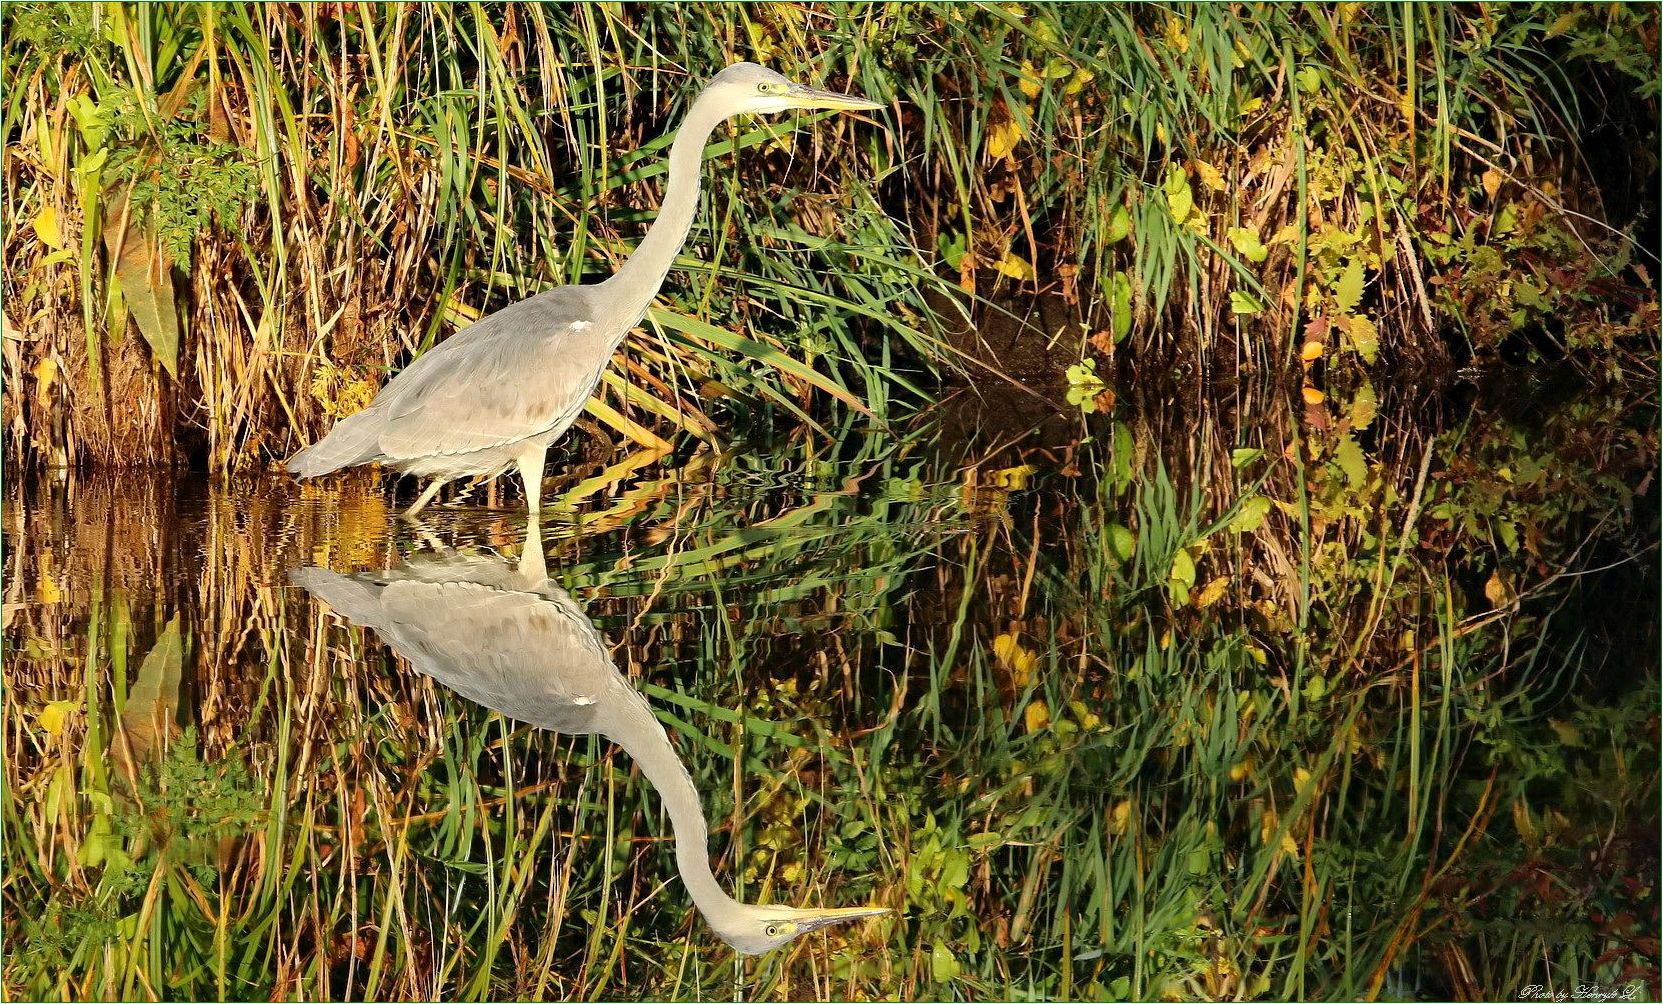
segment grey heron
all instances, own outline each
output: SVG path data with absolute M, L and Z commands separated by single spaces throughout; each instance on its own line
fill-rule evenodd
M 286 467 L 304 479 L 369 462 L 433 480 L 405 515 L 414 517 L 448 481 L 471 476 L 495 477 L 514 466 L 523 482 L 531 515 L 539 514 L 546 451 L 576 420 L 621 341 L 645 314 L 687 237 L 697 207 L 704 147 L 715 126 L 735 115 L 805 109 L 875 109 L 878 102 L 801 85 L 757 64 L 740 62 L 714 75 L 690 107 L 670 148 L 666 190 L 657 218 L 631 257 L 605 282 L 554 288 L 490 314 L 423 353 L 383 387 L 368 407 L 337 422 L 323 439 L 291 456 Z
M 891 912 L 879 907 L 828 909 L 747 904 L 730 897 L 714 877 L 708 857 L 708 831 L 699 792 L 646 699 L 616 667 L 600 634 L 573 599 L 547 577 L 535 522 L 518 567 L 495 557 L 452 555 L 405 564 L 388 571 L 344 575 L 313 566 L 294 570 L 290 578 L 351 622 L 371 629 L 415 668 L 468 699 L 520 721 L 565 734 L 600 734 L 632 756 L 662 798 L 673 829 L 677 869 L 694 903 L 718 935 L 743 954 L 760 954 L 825 926 Z

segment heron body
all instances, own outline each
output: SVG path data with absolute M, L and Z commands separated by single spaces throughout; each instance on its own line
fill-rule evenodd
M 374 630 L 414 667 L 468 699 L 522 722 L 567 734 L 598 734 L 617 744 L 634 759 L 662 798 L 674 832 L 677 868 L 696 906 L 723 939 L 745 954 L 758 954 L 826 925 L 886 913 L 882 908 L 812 909 L 746 904 L 733 899 L 717 882 L 709 865 L 707 827 L 698 790 L 646 699 L 616 667 L 601 636 L 573 598 L 546 577 L 540 544 L 530 540 L 518 568 L 496 558 L 455 556 L 409 564 L 384 572 L 343 575 L 316 567 L 294 570 L 292 579 L 352 622 Z
M 548 448 L 566 432 L 579 415 L 620 343 L 645 314 L 687 237 L 697 207 L 704 146 L 716 126 L 733 115 L 815 108 L 877 108 L 875 102 L 798 85 L 757 64 L 737 63 L 713 77 L 690 108 L 670 148 L 667 189 L 657 218 L 634 253 L 608 280 L 595 284 L 555 288 L 486 316 L 423 354 L 386 384 L 367 408 L 338 422 L 323 439 L 290 457 L 287 469 L 306 479 L 368 462 L 433 480 L 406 515 L 418 513 L 446 482 L 465 477 L 494 477 L 515 466 L 523 481 L 531 515 L 540 511 L 541 481 Z

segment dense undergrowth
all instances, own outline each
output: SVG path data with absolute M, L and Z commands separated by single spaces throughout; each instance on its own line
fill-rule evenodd
M 1657 848 L 1657 8 L 1603 4 L 123 5 L 4 5 L 5 839 L 8 997 L 732 997 L 1072 998 L 1513 997 L 1529 986 L 1657 980 Z M 898 916 L 741 965 L 708 935 L 673 882 L 654 795 L 606 745 L 517 729 L 414 679 L 364 632 L 339 628 L 281 584 L 295 563 L 375 568 L 432 539 L 390 524 L 388 489 L 372 473 L 299 489 L 282 477 L 155 480 L 97 470 L 128 462 L 249 473 L 322 433 L 414 355 L 482 313 L 550 284 L 607 275 L 652 218 L 666 132 L 710 68 L 741 57 L 886 102 L 873 116 L 737 123 L 717 135 L 693 241 L 646 325 L 625 346 L 551 481 L 562 503 L 549 557 L 658 706 L 706 797 L 722 881 L 764 899 L 885 902 Z M 524 532 L 488 485 L 431 514 L 446 543 L 514 552 Z M 83 469 L 65 480 L 10 477 L 56 464 Z
M 1304 373 L 1312 395 L 1427 362 L 1570 351 L 1604 367 L 1649 369 L 1657 316 L 1648 258 L 1631 237 L 1655 234 L 1656 11 L 1621 5 L 981 5 L 409 6 L 17 3 L 5 8 L 5 445 L 8 462 L 123 464 L 184 460 L 219 471 L 283 456 L 365 402 L 388 374 L 459 325 L 549 284 L 606 276 L 652 216 L 665 134 L 710 69 L 743 57 L 885 101 L 874 117 L 739 122 L 717 137 L 709 191 L 682 269 L 590 409 L 597 422 L 651 450 L 684 433 L 712 440 L 738 411 L 801 420 L 856 403 L 881 416 L 930 398 L 936 372 L 1002 360 L 941 338 L 943 291 L 973 305 L 1058 295 L 1080 315 L 1079 331 L 1025 331 L 1028 342 L 1079 344 L 1077 362 L 1228 380 L 1242 369 Z

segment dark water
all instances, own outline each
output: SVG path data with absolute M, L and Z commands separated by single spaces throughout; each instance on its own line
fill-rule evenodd
M 5 631 L 7 993 L 12 997 L 1070 998 L 1514 995 L 1530 984 L 1649 981 L 1655 990 L 1657 731 L 1654 410 L 1584 395 L 1526 414 L 1480 401 L 1420 431 L 1401 411 L 1354 435 L 1356 454 L 1294 407 L 1251 418 L 1157 407 L 1106 418 L 1023 420 L 954 400 L 912 427 L 746 444 L 602 483 L 582 471 L 551 479 L 576 507 L 530 528 L 511 489 L 480 489 L 409 524 L 394 517 L 394 483 L 369 475 L 312 488 L 279 477 L 43 476 L 7 483 Z M 726 944 L 804 918 L 735 909 L 726 896 L 786 908 L 883 906 L 892 912 L 817 929 L 753 959 Z M 709 876 L 685 880 L 671 832 L 697 838 L 695 810 L 709 823 Z

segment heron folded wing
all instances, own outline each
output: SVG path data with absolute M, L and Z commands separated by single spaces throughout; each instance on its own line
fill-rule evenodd
M 381 452 L 395 460 L 468 453 L 509 444 L 571 424 L 583 407 L 611 353 L 609 341 L 597 337 L 598 328 L 576 287 L 565 287 L 507 307 L 456 334 L 415 361 L 386 388 L 387 418 L 378 439 Z

